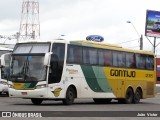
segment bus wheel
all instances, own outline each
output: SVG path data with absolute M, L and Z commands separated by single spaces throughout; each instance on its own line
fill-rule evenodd
M 94 102 L 97 104 L 105 104 L 110 103 L 112 99 L 106 99 L 100 98 L 102 99 L 98 98 L 93 98 Z
M 68 105 L 69 105 L 73 104 L 75 97 L 75 90 L 71 87 L 70 86 L 67 90 L 66 94 L 66 98 L 63 100 L 63 104 Z
M 43 99 L 33 98 L 31 98 L 31 102 L 35 105 L 40 105 L 43 101 Z
M 133 92 L 131 88 L 128 88 L 126 92 L 126 95 L 124 101 L 126 104 L 131 104 L 134 98 L 134 96 Z
M 6 96 L 9 96 L 9 94 L 10 93 L 6 92 Z
M 140 102 L 141 96 L 142 95 L 140 89 L 136 89 L 135 95 L 134 96 L 133 103 L 137 104 L 138 103 Z

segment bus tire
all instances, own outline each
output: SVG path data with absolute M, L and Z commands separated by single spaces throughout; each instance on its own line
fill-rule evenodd
M 110 103 L 112 99 L 100 98 L 93 98 L 94 102 L 97 104 L 105 104 Z
M 124 98 L 124 103 L 129 104 L 131 104 L 133 102 L 134 96 L 133 90 L 130 88 L 128 88 L 126 92 L 125 99 Z
M 9 96 L 9 92 L 6 92 L 6 96 Z
M 43 99 L 33 98 L 31 98 L 31 102 L 35 105 L 40 105 L 43 101 Z
M 142 95 L 141 90 L 137 88 L 134 95 L 133 103 L 137 104 L 138 103 L 139 103 Z
M 63 104 L 68 105 L 69 105 L 73 104 L 75 97 L 75 89 L 74 91 L 73 87 L 69 87 L 67 90 L 66 95 L 66 97 L 63 101 L 62 99 L 63 103 Z

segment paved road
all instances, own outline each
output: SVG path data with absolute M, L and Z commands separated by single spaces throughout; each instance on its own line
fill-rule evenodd
M 37 111 L 35 112 L 42 111 L 118 111 L 120 112 L 112 115 L 117 115 L 124 114 L 124 112 L 121 113 L 121 111 L 140 111 L 140 113 L 145 114 L 144 111 L 150 111 L 148 112 L 153 113 L 156 111 L 160 111 L 160 95 L 158 95 L 154 98 L 143 99 L 139 104 L 120 104 L 116 101 L 114 100 L 109 104 L 95 104 L 92 99 L 77 99 L 73 105 L 67 106 L 63 105 L 61 101 L 44 101 L 42 105 L 36 106 L 32 104 L 30 100 L 26 99 L 16 98 L 10 98 L 4 95 L 0 96 L 0 111 Z M 127 120 L 127 117 L 123 118 L 119 117 L 106 117 L 108 118 L 100 117 L 97 118 L 97 117 L 92 118 L 90 117 L 85 118 L 88 120 L 98 119 L 96 120 L 103 119 L 101 120 L 112 119 L 118 119 Z M 96 117 L 96 113 L 98 117 L 98 114 L 101 112 L 86 112 L 87 115 L 89 115 L 93 116 L 93 113 Z M 57 117 L 53 119 L 55 120 L 55 119 L 59 120 L 64 119 L 70 120 L 74 119 L 69 117 L 65 117 L 57 118 Z M 129 119 L 138 119 L 141 117 L 133 117 Z M 149 117 L 145 117 L 145 119 L 149 119 L 147 120 L 153 119 Z M 68 114 L 71 114 L 76 115 L 76 113 L 72 112 Z M 78 118 L 77 116 L 75 119 L 80 120 L 79 116 Z M 154 120 L 159 118 L 155 116 Z M 60 112 L 58 113 L 55 114 L 64 114 Z M 44 118 L 48 120 L 52 118 Z M 35 118 L 30 118 L 30 120 L 35 119 Z M 36 118 L 38 119 L 43 119 L 41 118 Z M 110 114 L 111 113 L 107 113 L 105 114 Z M 103 113 L 104 115 L 105 113 L 105 112 Z

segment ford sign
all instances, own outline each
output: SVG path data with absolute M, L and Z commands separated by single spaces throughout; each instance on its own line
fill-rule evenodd
M 102 42 L 104 39 L 102 36 L 98 35 L 90 35 L 86 37 L 86 40 L 98 42 Z

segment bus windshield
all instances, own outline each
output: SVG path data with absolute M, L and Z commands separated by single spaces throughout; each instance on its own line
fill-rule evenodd
M 12 57 L 11 67 L 10 78 L 11 81 L 23 82 L 32 81 L 41 81 L 45 80 L 46 74 L 46 66 L 43 65 L 44 61 L 44 59 L 45 53 L 49 52 L 50 44 L 48 43 L 33 43 L 27 44 L 23 43 L 25 44 L 17 44 L 13 52 Z
M 15 56 L 11 57 L 14 59 L 12 59 L 11 68 L 11 76 L 10 76 L 12 81 L 40 81 L 45 80 L 46 72 L 46 68 L 43 64 L 44 58 L 44 56 L 32 56 L 26 55 L 28 56 Z

